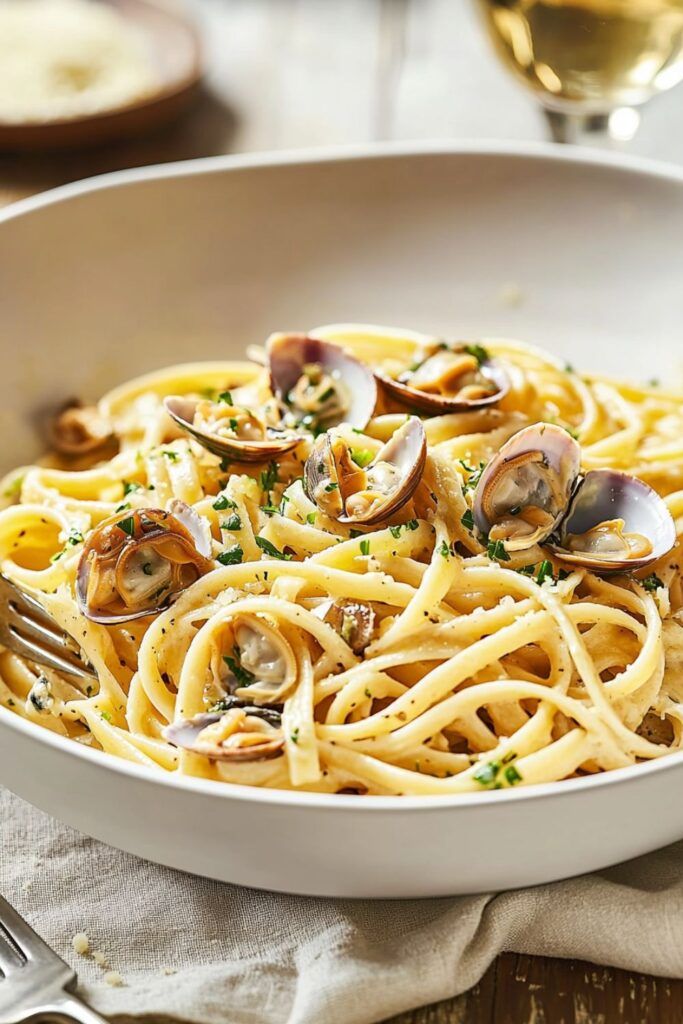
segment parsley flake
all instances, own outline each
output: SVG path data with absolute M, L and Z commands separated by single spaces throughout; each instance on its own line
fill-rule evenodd
M 220 553 L 217 557 L 217 561 L 224 566 L 227 566 L 241 563 L 243 558 L 243 548 L 239 545 L 234 546 L 231 550 Z
M 272 557 L 282 560 L 291 560 L 293 556 L 291 554 L 287 554 L 280 550 L 267 539 L 259 536 L 255 537 L 256 543 L 261 550 Z
M 489 541 L 487 547 L 487 554 L 490 559 L 502 562 L 506 562 L 511 560 L 502 540 L 495 540 L 493 541 Z
M 468 344 L 464 346 L 464 351 L 475 358 L 479 366 L 488 361 L 490 357 L 488 352 L 481 344 Z
M 119 521 L 116 525 L 119 529 L 130 537 L 134 536 L 135 528 L 135 520 L 133 516 L 129 516 Z

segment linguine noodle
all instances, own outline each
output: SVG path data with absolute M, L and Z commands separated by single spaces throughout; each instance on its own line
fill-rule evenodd
M 422 479 L 410 499 L 384 522 L 354 528 L 321 511 L 302 485 L 303 466 L 314 442 L 310 436 L 276 459 L 251 463 L 222 460 L 173 423 L 162 405 L 166 395 L 215 397 L 230 390 L 233 405 L 258 410 L 273 400 L 267 367 L 256 361 L 180 365 L 134 380 L 106 394 L 97 405 L 98 420 L 107 424 L 105 446 L 72 457 L 54 454 L 5 478 L 6 507 L 0 514 L 2 572 L 35 595 L 53 618 L 74 637 L 100 679 L 90 687 L 0 650 L 0 705 L 46 729 L 149 768 L 241 784 L 334 793 L 445 794 L 533 784 L 611 770 L 679 750 L 683 742 L 683 605 L 680 545 L 639 573 L 600 574 L 563 560 L 545 543 L 505 554 L 472 529 L 472 499 L 480 472 L 507 440 L 529 424 L 552 423 L 568 429 L 580 442 L 582 472 L 610 467 L 639 477 L 663 496 L 679 532 L 683 524 L 683 393 L 578 374 L 541 350 L 498 338 L 480 343 L 506 370 L 511 388 L 497 404 L 434 416 L 420 411 L 428 445 Z M 155 614 L 107 625 L 85 618 L 75 597 L 78 567 L 93 530 L 112 516 L 150 508 L 166 510 L 174 500 L 192 506 L 210 538 L 210 566 Z M 393 329 L 340 324 L 311 334 L 339 344 L 372 369 L 409 365 L 429 338 Z M 338 427 L 361 462 L 370 460 L 406 421 L 406 410 L 385 395 L 365 428 Z M 284 682 L 277 693 L 261 679 L 238 642 L 255 624 L 283 641 Z M 166 729 L 215 708 L 203 751 L 172 743 Z M 371 608 L 373 633 L 362 649 L 353 642 L 343 608 Z M 234 738 L 239 739 L 239 758 L 211 757 L 211 748 Z M 278 707 L 275 716 L 250 719 L 245 703 Z M 270 755 L 249 759 L 250 743 L 269 743 Z M 227 692 L 235 692 L 242 702 L 220 704 Z

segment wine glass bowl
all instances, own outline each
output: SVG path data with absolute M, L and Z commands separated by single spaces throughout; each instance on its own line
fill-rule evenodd
M 489 35 L 501 60 L 536 94 L 548 117 L 556 141 L 570 141 L 581 133 L 603 133 L 623 141 L 634 135 L 640 117 L 635 108 L 683 80 L 683 0 L 477 0 Z

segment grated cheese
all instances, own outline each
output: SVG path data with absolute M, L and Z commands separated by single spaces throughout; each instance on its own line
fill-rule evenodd
M 159 83 L 143 39 L 118 11 L 108 5 L 87 0 L 0 0 L 0 120 L 9 123 L 41 123 L 53 120 L 78 118 L 128 104 L 154 91 Z

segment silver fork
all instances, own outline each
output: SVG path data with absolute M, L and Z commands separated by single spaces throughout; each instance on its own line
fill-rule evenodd
M 26 593 L 4 575 L 0 573 L 0 644 L 22 657 L 84 681 L 89 682 L 96 678 L 94 670 L 83 661 L 80 650 L 74 639 L 61 629 L 34 597 Z
M 21 1024 L 26 1021 L 44 1018 L 78 1021 L 82 1024 L 108 1024 L 105 1020 L 72 993 L 78 979 L 76 973 L 40 938 L 11 905 L 0 896 L 0 1024 Z

